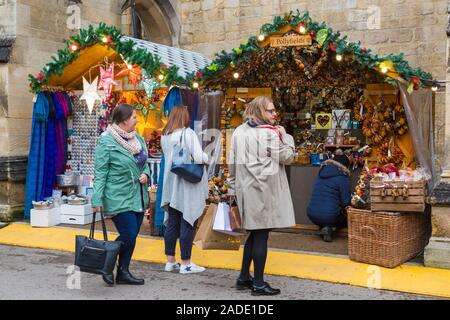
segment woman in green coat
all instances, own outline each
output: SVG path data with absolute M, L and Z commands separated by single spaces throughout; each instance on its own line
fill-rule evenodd
M 144 139 L 135 130 L 137 119 L 134 109 L 129 104 L 120 104 L 113 110 L 112 123 L 101 136 L 96 148 L 95 163 L 94 194 L 92 200 L 92 205 L 97 212 L 101 210 L 107 215 L 111 217 L 120 235 L 115 241 L 123 241 L 119 255 L 119 262 L 116 279 L 116 284 L 125 284 L 140 285 L 144 284 L 144 280 L 135 278 L 129 271 L 129 266 L 145 211 L 148 205 L 147 181 L 150 176 L 150 172 L 147 162 L 148 152 Z M 103 280 L 110 285 L 114 285 L 114 275 L 103 275 Z

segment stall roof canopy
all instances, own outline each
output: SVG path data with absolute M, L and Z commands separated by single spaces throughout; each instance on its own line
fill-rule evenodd
M 410 83 L 410 90 L 432 86 L 434 82 L 431 74 L 425 72 L 420 68 L 412 68 L 404 57 L 403 53 L 381 56 L 362 46 L 360 42 L 347 42 L 347 36 L 341 37 L 340 32 L 334 31 L 323 22 L 319 23 L 312 20 L 307 12 L 301 13 L 297 10 L 297 14 L 291 12 L 283 17 L 275 16 L 272 23 L 265 24 L 261 27 L 259 36 L 252 36 L 230 52 L 220 51 L 210 65 L 196 73 L 195 77 L 202 86 L 209 87 L 234 87 L 247 84 L 245 76 L 253 77 L 259 71 L 255 69 L 260 69 L 262 78 L 266 78 L 267 72 L 263 67 L 269 64 L 280 63 L 280 56 L 287 51 L 293 52 L 297 50 L 299 55 L 316 55 L 314 62 L 318 62 L 320 58 L 326 55 L 336 61 L 353 61 L 356 68 L 370 70 L 380 74 L 382 79 L 392 83 L 396 80 L 405 80 Z M 287 40 L 279 46 L 273 43 L 274 38 L 289 37 L 295 35 L 300 43 L 289 44 Z M 308 66 L 299 61 L 302 70 L 309 73 Z M 297 60 L 301 61 L 301 57 Z
M 91 68 L 105 62 L 106 58 L 108 62 L 125 63 L 139 66 L 154 78 L 162 74 L 164 77 L 161 83 L 167 86 L 176 85 L 187 85 L 186 78 L 188 74 L 192 74 L 197 70 L 205 67 L 212 62 L 201 54 L 185 50 L 134 38 L 122 35 L 118 29 L 101 23 L 98 27 L 91 26 L 87 29 L 80 30 L 80 34 L 72 37 L 67 41 L 64 49 L 58 50 L 56 55 L 51 57 L 53 61 L 46 64 L 38 75 L 29 75 L 31 92 L 37 92 L 50 87 L 61 87 L 65 89 L 71 89 L 82 88 L 82 76 L 94 79 L 98 74 L 98 68 Z
M 161 62 L 169 66 L 176 66 L 179 68 L 178 75 L 184 78 L 189 74 L 205 67 L 211 63 L 211 60 L 198 53 L 173 47 L 168 46 L 147 41 L 126 36 L 122 36 L 122 40 L 131 40 L 136 43 L 136 47 L 144 49 L 151 53 L 160 57 Z

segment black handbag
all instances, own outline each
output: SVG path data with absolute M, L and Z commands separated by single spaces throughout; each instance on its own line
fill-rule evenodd
M 78 235 L 76 236 L 75 253 L 75 265 L 79 267 L 82 272 L 105 275 L 112 274 L 115 266 L 122 243 L 121 241 L 108 241 L 107 233 L 103 213 L 100 212 L 102 224 L 104 240 L 98 240 L 94 239 L 96 212 L 94 212 L 89 237 Z
M 183 128 L 180 138 L 180 144 L 174 147 L 174 155 L 172 163 L 171 171 L 182 178 L 192 183 L 197 183 L 201 181 L 203 176 L 204 170 L 204 164 L 195 164 L 192 156 L 183 146 L 182 139 L 185 131 Z

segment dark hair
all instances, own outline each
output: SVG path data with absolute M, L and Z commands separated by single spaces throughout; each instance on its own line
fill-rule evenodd
M 132 115 L 134 110 L 132 106 L 128 104 L 118 104 L 114 109 L 112 113 L 112 121 L 113 123 L 118 124 L 129 119 Z
M 344 166 L 349 168 L 350 162 L 347 156 L 343 154 L 340 155 L 335 155 L 333 158 L 333 160 L 338 162 Z

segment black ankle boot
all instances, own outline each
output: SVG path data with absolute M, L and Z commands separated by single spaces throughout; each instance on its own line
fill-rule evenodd
M 279 289 L 272 288 L 267 282 L 265 282 L 263 287 L 257 287 L 253 286 L 252 288 L 251 295 L 254 296 L 268 296 L 280 294 L 281 290 Z
M 250 277 L 248 280 L 242 280 L 239 278 L 237 279 L 236 284 L 236 288 L 237 290 L 241 290 L 252 289 L 253 285 L 253 278 Z
M 133 276 L 129 271 L 128 269 L 123 268 L 119 267 L 117 270 L 116 283 L 119 284 L 141 285 L 145 283 L 144 279 L 138 279 Z
M 107 283 L 109 285 L 114 285 L 115 281 L 114 283 L 114 274 L 110 273 L 112 274 L 102 275 L 102 277 L 105 283 Z

